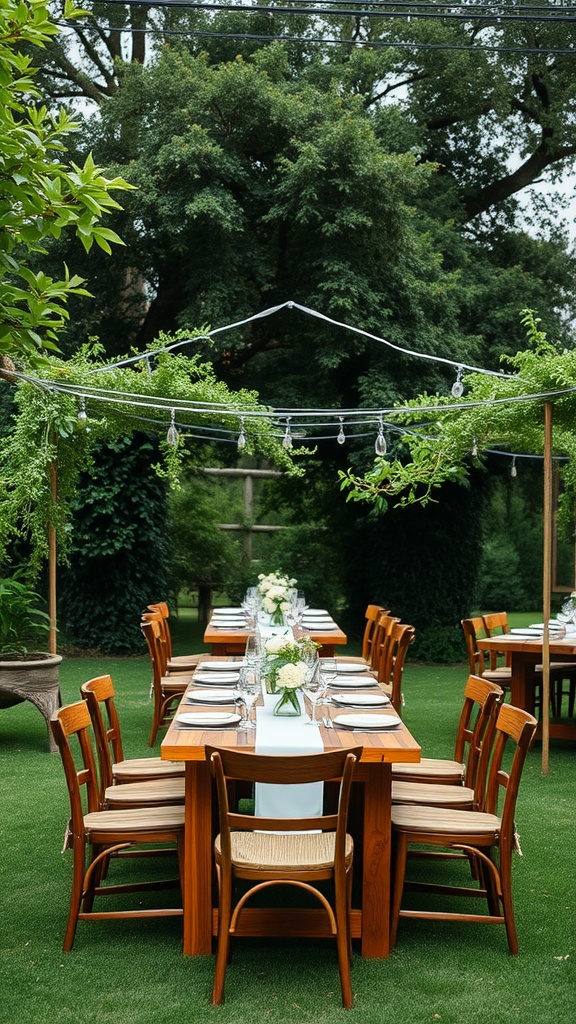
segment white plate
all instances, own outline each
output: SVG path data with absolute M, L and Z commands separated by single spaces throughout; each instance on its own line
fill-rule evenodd
M 376 680 L 371 676 L 366 676 L 362 677 L 358 676 L 352 677 L 341 676 L 329 684 L 329 688 L 338 688 L 340 687 L 348 689 L 358 688 L 359 689 L 368 689 L 376 686 Z
M 363 664 L 351 662 L 350 663 L 344 662 L 339 662 L 336 659 L 336 670 L 337 672 L 346 674 L 360 672 L 366 674 L 367 670 L 367 666 Z
M 385 694 L 379 693 L 360 693 L 354 694 L 336 693 L 331 696 L 332 703 L 346 707 L 351 706 L 380 707 L 390 704 L 390 700 Z
M 245 660 L 232 662 L 228 661 L 210 661 L 202 662 L 201 665 L 200 671 L 204 672 L 207 671 L 228 672 L 235 671 L 245 666 Z
M 304 617 L 323 617 L 327 616 L 331 618 L 330 613 L 325 609 L 308 608 L 304 613 Z
M 239 681 L 239 672 L 231 672 L 225 673 L 223 672 L 218 674 L 217 680 L 218 684 L 232 684 Z M 215 678 L 213 674 L 201 671 L 197 671 L 193 677 L 193 683 L 209 683 L 214 686 Z
M 498 640 L 505 639 L 506 635 L 537 639 L 538 638 L 542 638 L 543 634 L 543 629 L 526 627 L 524 628 L 515 628 L 511 629 L 509 634 L 505 634 L 497 637 Z
M 244 610 L 240 607 L 226 607 L 222 607 L 214 608 L 212 614 L 214 616 L 237 617 L 243 616 Z
M 233 689 L 228 690 L 224 689 L 217 689 L 213 690 L 198 690 L 188 691 L 185 699 L 185 703 L 192 703 L 190 704 L 203 703 L 228 704 L 241 697 L 240 691 Z
M 210 624 L 213 628 L 227 630 L 247 630 L 247 625 L 245 620 L 231 620 L 219 619 L 215 620 L 213 619 Z
M 226 727 L 237 724 L 241 719 L 240 714 L 221 712 L 188 712 L 176 715 L 176 721 L 182 724 L 210 728 Z
M 372 729 L 383 730 L 394 727 L 401 724 L 401 719 L 397 715 L 379 714 L 365 714 L 360 713 L 356 714 L 336 715 L 333 720 L 335 724 L 341 725 L 346 727 L 365 730 Z
M 302 627 L 308 631 L 325 632 L 338 629 L 337 623 L 330 619 L 324 620 L 307 620 L 302 622 Z

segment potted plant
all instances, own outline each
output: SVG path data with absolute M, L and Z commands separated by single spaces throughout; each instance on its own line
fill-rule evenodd
M 60 655 L 48 653 L 40 649 L 50 626 L 49 617 L 40 606 L 41 599 L 26 577 L 24 570 L 19 569 L 11 577 L 0 577 L 0 708 L 8 708 L 27 699 L 38 708 L 48 723 L 51 714 L 60 705 L 59 668 L 62 659 Z M 48 727 L 49 746 L 52 751 L 56 749 Z

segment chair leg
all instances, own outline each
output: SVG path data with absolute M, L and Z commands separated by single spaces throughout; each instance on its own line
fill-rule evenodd
M 517 956 L 519 951 L 518 940 L 512 898 L 511 875 L 511 855 L 506 856 L 504 851 L 500 850 L 500 870 L 501 898 L 505 925 L 509 949 L 512 955 Z
M 74 853 L 72 889 L 70 900 L 70 907 L 63 945 L 63 951 L 67 952 L 71 950 L 73 945 L 81 906 L 84 885 L 85 865 L 85 851 L 84 842 L 76 840 L 73 847 Z
M 212 997 L 212 1005 L 220 1005 L 223 999 L 225 978 L 229 955 L 230 935 L 229 931 L 231 914 L 232 888 L 232 878 L 228 875 L 222 876 L 222 872 L 218 870 L 219 894 L 218 941 Z
M 345 1009 L 351 1009 L 353 1005 L 353 998 L 350 975 L 350 945 L 348 907 L 348 886 L 347 881 L 335 886 L 334 907 L 337 931 L 336 936 L 337 952 L 341 989 L 342 1003 Z
M 402 899 L 406 867 L 408 847 L 408 843 L 407 836 L 401 833 L 397 833 L 394 860 L 391 913 L 390 932 L 390 949 L 394 948 L 396 943 Z

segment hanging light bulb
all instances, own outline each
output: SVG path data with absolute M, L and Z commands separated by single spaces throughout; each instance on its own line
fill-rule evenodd
M 337 436 L 337 441 L 339 445 L 343 445 L 346 440 L 346 436 L 344 430 L 343 421 L 343 417 L 339 417 L 340 427 L 339 432 Z
M 79 408 L 78 412 L 77 417 L 78 424 L 80 428 L 86 428 L 87 422 L 87 415 L 85 407 L 85 400 L 82 396 L 79 401 Z
M 246 447 L 247 443 L 247 439 L 244 426 L 244 417 L 242 417 L 240 423 L 240 430 L 237 442 L 237 447 L 240 452 Z
M 384 434 L 382 418 L 380 418 L 378 432 L 374 446 L 376 455 L 380 457 L 385 457 L 387 450 L 387 444 Z
M 512 479 L 517 477 L 516 456 L 514 454 L 512 461 L 511 471 L 511 475 Z
M 464 386 L 461 379 L 462 378 L 463 368 L 462 366 L 458 367 L 456 380 L 453 384 L 451 389 L 451 393 L 454 398 L 458 399 L 462 397 L 464 390 Z
M 472 451 L 471 453 L 474 458 L 478 455 L 478 451 L 477 440 L 475 437 L 473 441 Z
M 292 435 L 290 425 L 290 417 L 288 417 L 286 422 L 286 426 L 284 435 L 282 441 L 283 448 L 290 449 L 293 447 Z
M 176 447 L 178 444 L 179 435 L 175 425 L 175 412 L 174 408 L 171 412 L 171 419 L 169 428 L 168 428 L 166 440 L 169 445 Z

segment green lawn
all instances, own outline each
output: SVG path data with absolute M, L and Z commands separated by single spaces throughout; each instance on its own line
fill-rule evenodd
M 521 956 L 509 957 L 503 927 L 402 921 L 397 948 L 388 961 L 364 961 L 356 954 L 352 965 L 356 1007 L 348 1013 L 340 1005 L 335 954 L 331 943 L 239 940 L 229 972 L 226 1003 L 218 1009 L 209 1006 L 213 958 L 184 958 L 181 953 L 181 924 L 177 919 L 79 924 L 73 951 L 61 953 L 71 877 L 71 854 L 59 854 L 69 805 L 59 755 L 48 753 L 43 719 L 29 703 L 0 712 L 2 823 L 2 1019 L 17 1024 L 186 1024 L 216 1020 L 226 1024 L 261 1021 L 314 1023 L 339 1020 L 362 1024 L 428 1024 L 439 1020 L 443 1024 L 551 1024 L 576 1022 L 575 962 L 576 950 L 574 746 L 552 744 L 549 776 L 541 776 L 539 745 L 530 753 L 519 797 L 517 820 L 524 856 L 515 860 L 514 887 Z M 429 755 L 450 755 L 466 672 L 465 666 L 434 667 L 409 664 L 405 671 L 406 721 Z M 81 681 L 106 671 L 113 675 L 128 757 L 145 753 L 152 710 L 148 698 L 150 672 L 146 657 L 126 659 L 66 659 L 61 667 L 64 702 L 76 699 Z

